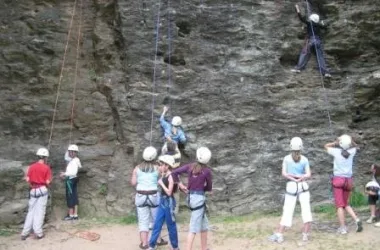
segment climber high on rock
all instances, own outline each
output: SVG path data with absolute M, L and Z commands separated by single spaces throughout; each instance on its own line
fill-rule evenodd
M 184 145 L 186 143 L 186 139 L 185 134 L 181 126 L 182 122 L 182 121 L 181 117 L 177 116 L 173 116 L 171 123 L 167 122 L 165 119 L 165 115 L 168 111 L 168 107 L 164 105 L 163 112 L 160 118 L 160 124 L 163 130 L 164 130 L 164 134 L 166 141 L 172 141 L 178 144 L 178 146 Z M 166 146 L 165 144 L 164 147 Z
M 290 71 L 294 72 L 299 73 L 306 68 L 306 67 L 311 55 L 311 49 L 314 48 L 316 55 L 318 64 L 321 72 L 324 77 L 329 77 L 330 79 L 331 75 L 327 69 L 323 53 L 322 47 L 322 43 L 320 37 L 320 30 L 326 27 L 325 23 L 320 20 L 320 15 L 313 13 L 307 13 L 305 16 L 301 14 L 299 6 L 295 5 L 296 10 L 299 18 L 306 26 L 307 32 L 307 36 L 305 44 L 301 51 L 299 57 L 298 62 L 295 68 Z M 309 15 L 307 20 L 306 16 Z

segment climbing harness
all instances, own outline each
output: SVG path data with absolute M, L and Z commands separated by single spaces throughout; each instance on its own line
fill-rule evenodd
M 203 215 L 202 217 L 209 213 L 208 208 L 205 200 L 201 205 L 195 207 L 191 207 L 190 202 L 190 195 L 192 194 L 196 194 L 203 195 L 204 197 L 205 193 L 202 191 L 189 191 L 187 198 L 187 202 L 189 210 L 193 212 L 194 211 L 200 210 L 200 209 L 204 208 Z
M 146 207 L 155 208 L 159 206 L 157 204 L 153 204 L 153 203 L 149 197 L 149 195 L 153 195 L 157 194 L 157 191 L 137 191 L 138 194 L 143 195 L 146 197 L 145 201 L 140 205 L 136 207 Z
M 295 192 L 290 192 L 287 190 L 286 189 L 286 194 L 294 196 L 298 196 L 300 193 L 309 192 L 309 188 L 308 186 L 306 187 L 304 186 L 305 182 L 302 182 L 301 184 L 301 188 L 299 188 L 298 183 L 293 181 L 291 181 L 287 183 L 294 183 L 296 187 L 296 188 Z

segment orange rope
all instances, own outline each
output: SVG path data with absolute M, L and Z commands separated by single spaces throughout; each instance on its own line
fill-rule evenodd
M 59 96 L 60 88 L 62 80 L 64 68 L 67 52 L 69 42 L 71 34 L 71 32 L 73 21 L 75 15 L 76 9 L 77 0 L 75 0 L 73 8 L 73 11 L 69 27 L 66 43 L 64 53 L 63 60 L 61 68 L 60 75 L 58 83 L 56 98 L 54 108 L 51 126 L 49 139 L 48 144 L 48 150 L 50 150 L 51 142 L 53 134 L 54 124 L 56 115 L 57 107 Z
M 69 140 L 69 144 L 71 144 L 72 134 L 73 124 L 74 116 L 75 104 L 76 92 L 77 80 L 78 68 L 78 64 L 80 52 L 80 45 L 81 35 L 82 15 L 82 0 L 80 2 L 79 22 L 78 31 L 77 45 L 76 52 L 75 75 L 74 76 L 74 84 L 72 98 L 72 104 L 70 120 L 70 127 Z

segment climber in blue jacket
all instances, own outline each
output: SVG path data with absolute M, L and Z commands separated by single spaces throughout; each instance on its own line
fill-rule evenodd
M 186 143 L 186 139 L 185 134 L 182 128 L 181 127 L 182 121 L 181 117 L 177 116 L 173 116 L 171 123 L 167 122 L 164 117 L 165 117 L 166 112 L 168 111 L 168 107 L 164 105 L 163 112 L 160 118 L 160 124 L 164 131 L 164 135 L 167 141 L 172 141 L 178 144 L 184 144 Z
M 303 16 L 301 13 L 298 5 L 295 5 L 296 10 L 299 18 L 306 26 L 307 32 L 307 39 L 305 44 L 300 53 L 297 66 L 290 71 L 294 72 L 299 73 L 304 70 L 310 58 L 311 54 L 311 50 L 314 46 L 317 59 L 321 72 L 324 77 L 332 77 L 326 67 L 325 59 L 323 54 L 322 45 L 320 37 L 320 30 L 326 27 L 324 22 L 320 20 L 319 14 L 311 13 L 308 9 L 307 15 Z M 306 16 L 309 15 L 307 20 Z

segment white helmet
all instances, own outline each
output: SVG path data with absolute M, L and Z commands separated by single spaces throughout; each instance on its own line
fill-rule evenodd
M 39 148 L 37 151 L 36 155 L 38 156 L 45 157 L 49 157 L 49 151 L 45 148 Z
M 172 119 L 171 125 L 172 124 L 174 126 L 180 126 L 182 124 L 182 120 L 181 117 L 177 116 L 174 116 Z
M 146 148 L 145 148 L 143 152 L 143 159 L 146 161 L 152 161 L 156 158 L 157 154 L 157 150 L 154 147 L 150 146 Z
M 79 150 L 78 146 L 74 144 L 71 144 L 70 146 L 69 144 L 68 151 L 74 151 L 78 152 Z
M 174 167 L 175 161 L 174 157 L 170 155 L 163 155 L 159 157 L 158 160 L 159 161 L 164 163 L 170 166 L 170 167 Z
M 371 188 L 376 190 L 379 191 L 380 189 L 380 185 L 375 181 L 371 181 L 367 183 L 365 187 L 367 189 Z
M 312 22 L 317 23 L 319 23 L 320 19 L 319 15 L 314 13 L 310 15 L 309 18 Z
M 301 138 L 299 137 L 293 137 L 290 142 L 290 147 L 292 151 L 298 151 L 302 149 L 303 147 L 303 143 Z
M 196 154 L 197 161 L 202 164 L 206 164 L 210 161 L 211 157 L 211 151 L 206 147 L 201 147 L 197 149 Z
M 352 141 L 351 136 L 345 134 L 340 137 L 339 138 L 339 146 L 345 150 L 349 149 L 351 145 Z

